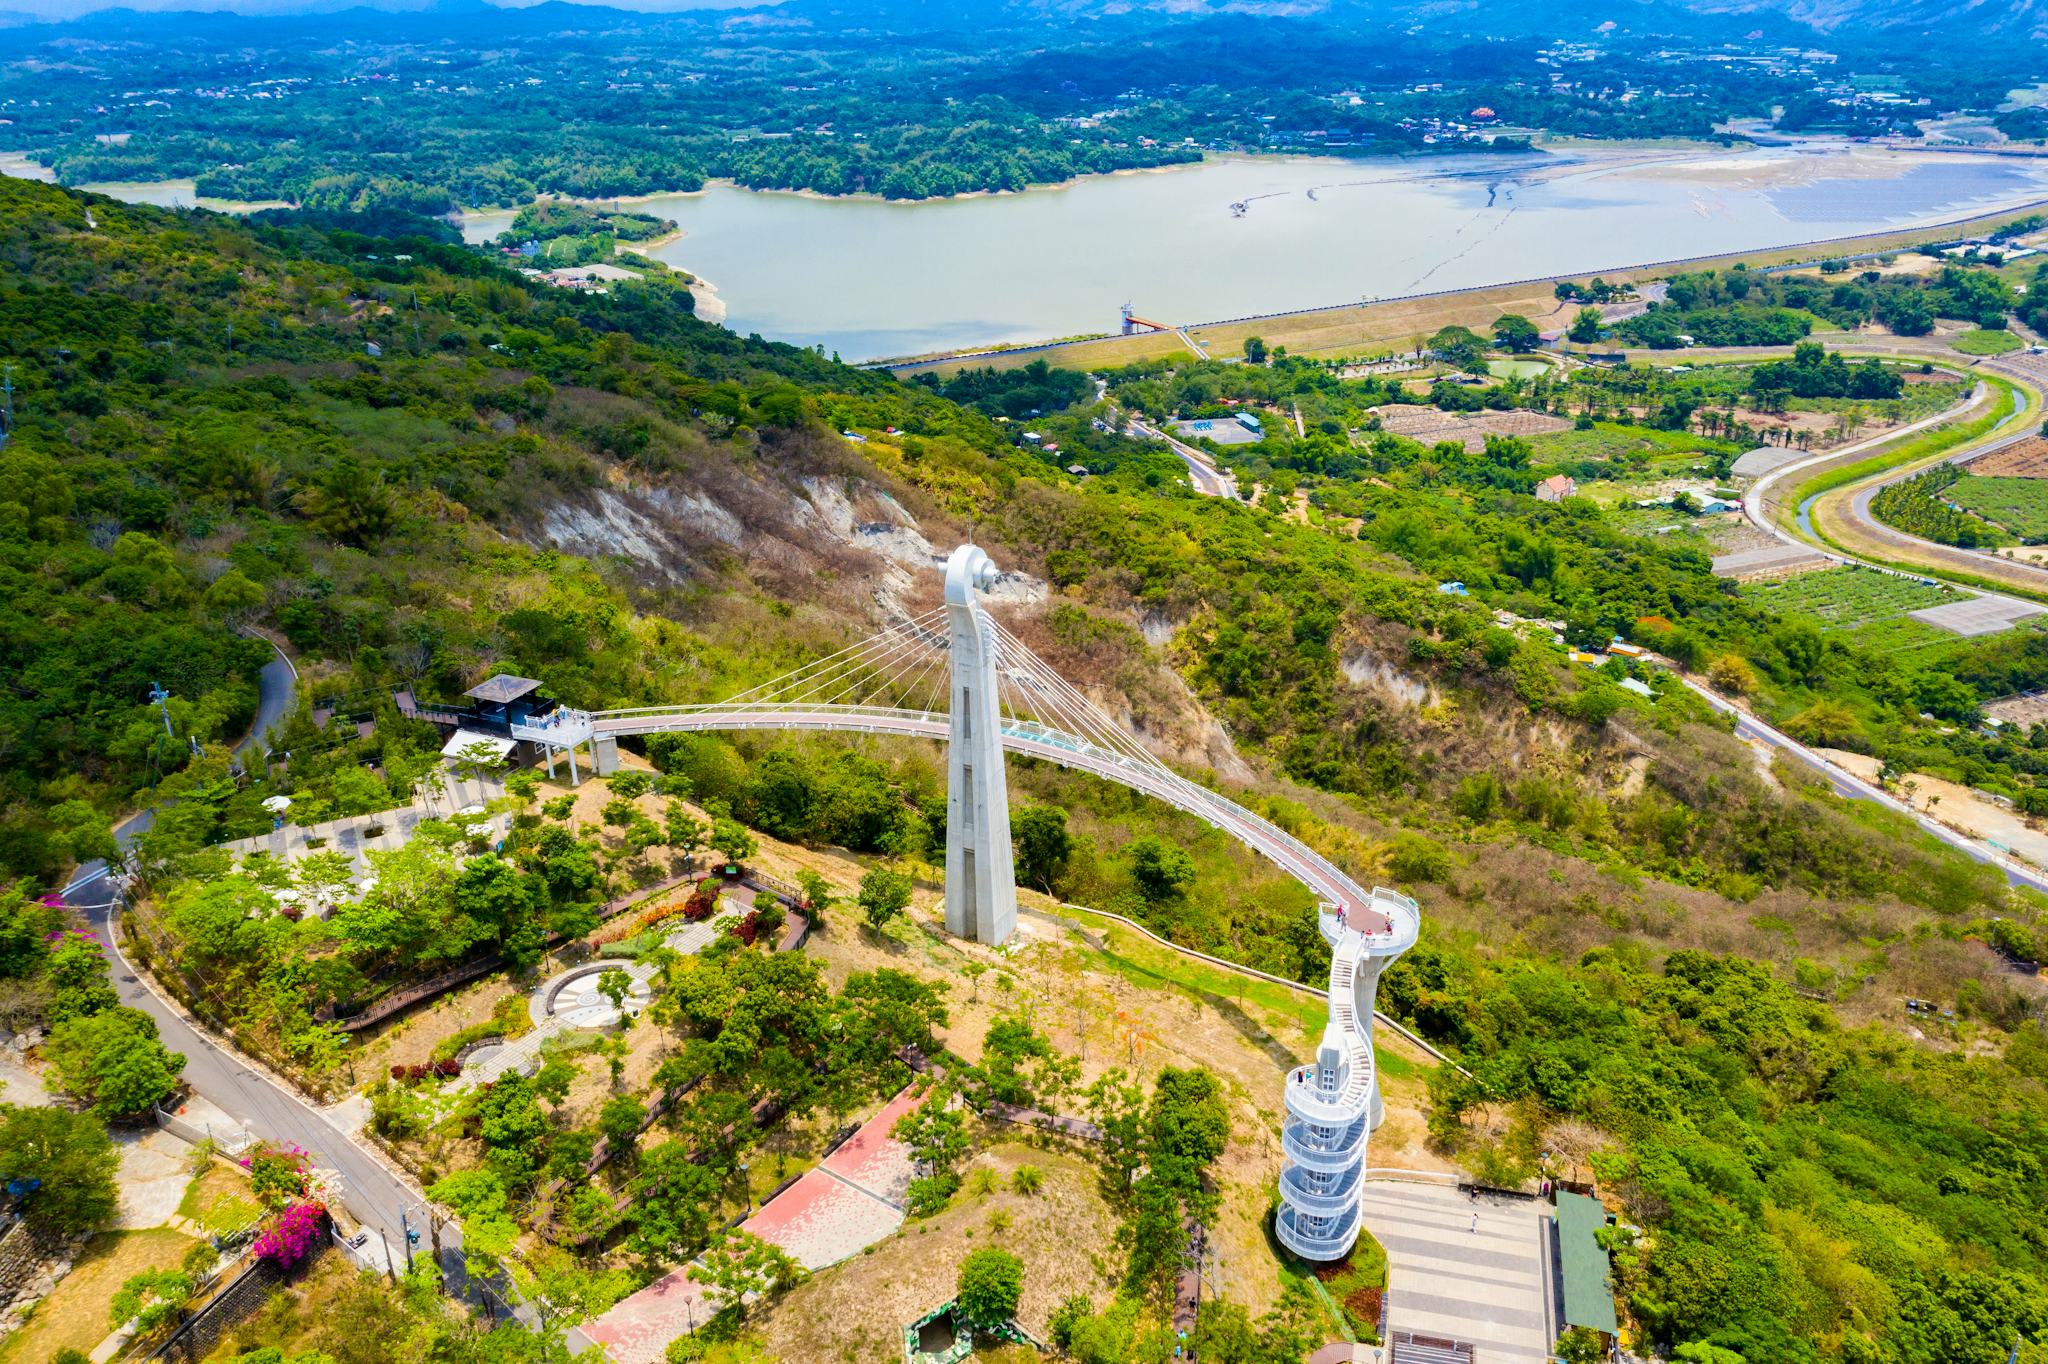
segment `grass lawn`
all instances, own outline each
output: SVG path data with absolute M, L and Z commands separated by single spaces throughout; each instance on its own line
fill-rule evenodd
M 1376 1339 L 1380 1302 L 1387 1282 L 1388 1264 L 1386 1254 L 1371 1232 L 1362 1228 L 1357 1243 L 1344 1262 L 1316 1267 L 1315 1274 L 1330 1299 L 1347 1318 L 1352 1331 L 1360 1341 L 1370 1342 Z
M 2020 337 L 2005 329 L 1987 330 L 1981 329 L 1964 332 L 1954 337 L 1952 342 L 1954 349 L 1961 353 L 1974 356 L 1991 356 L 2004 354 L 2021 349 L 2023 344 Z
M 0 1345 L 0 1364 L 42 1364 L 67 1347 L 89 1353 L 112 1329 L 109 1319 L 112 1300 L 125 1280 L 147 1269 L 175 1269 L 197 1240 L 167 1228 L 136 1231 L 103 1233 L 92 1239 L 72 1270 L 37 1307 L 26 1325 Z
M 261 1216 L 261 1210 L 253 1196 L 246 1176 L 216 1163 L 211 1164 L 193 1180 L 179 1206 L 178 1212 L 212 1234 L 221 1234 L 251 1225 Z
M 1058 912 L 1101 931 L 1107 951 L 1085 951 L 1092 964 L 1114 972 L 1137 985 L 1152 988 L 1178 988 L 1198 996 L 1256 1006 L 1268 1012 L 1295 1019 L 1310 1036 L 1319 1036 L 1327 1018 L 1327 1006 L 1320 994 L 1295 991 L 1189 958 L 1164 948 L 1123 925 L 1070 905 Z M 1389 1077 L 1407 1077 L 1418 1072 L 1416 1062 L 1376 1045 L 1375 1054 L 1380 1073 Z

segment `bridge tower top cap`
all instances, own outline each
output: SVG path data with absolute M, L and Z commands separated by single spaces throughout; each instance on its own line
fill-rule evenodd
M 974 592 L 991 587 L 999 576 L 999 571 L 987 554 L 978 546 L 967 544 L 957 548 L 946 563 L 945 598 L 949 605 L 965 606 L 974 604 Z

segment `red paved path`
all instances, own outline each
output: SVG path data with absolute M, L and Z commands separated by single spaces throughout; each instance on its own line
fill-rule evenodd
M 810 1171 L 743 1224 L 744 1229 L 783 1249 L 812 1271 L 843 1260 L 893 1233 L 902 1224 L 904 1195 L 913 1172 L 908 1149 L 888 1134 L 896 1122 L 919 1101 L 906 1087 L 818 1167 Z M 706 1321 L 713 1312 L 704 1286 L 689 1279 L 685 1267 L 672 1271 L 583 1328 L 583 1334 L 601 1346 L 617 1364 L 661 1364 L 667 1343 Z

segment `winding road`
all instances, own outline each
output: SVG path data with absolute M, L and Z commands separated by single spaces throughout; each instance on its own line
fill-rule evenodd
M 1187 467 L 1192 485 L 1198 494 L 1234 499 L 1238 496 L 1235 476 L 1219 470 L 1205 453 L 1176 438 L 1164 429 L 1133 417 L 1130 424 L 1132 433 L 1142 438 L 1164 441 Z
M 1716 710 L 1733 718 L 1737 736 L 1790 754 L 1822 773 L 1839 796 L 1877 803 L 1904 816 L 1941 842 L 2002 871 L 2010 883 L 2048 892 L 2048 875 L 2018 862 L 1987 843 L 1945 826 L 1762 720 L 1664 660 L 1675 676 Z M 1835 561 L 1897 576 L 1921 576 L 1888 564 L 1873 562 L 1785 529 L 1770 512 L 1772 491 L 1789 479 L 1798 480 L 1824 465 L 1853 459 L 1916 432 L 1952 421 L 1959 415 L 1950 411 L 1872 438 L 1773 470 L 1744 493 L 1743 515 L 1753 526 L 1794 547 L 1819 550 Z M 1960 572 L 1982 575 L 1981 557 L 1900 533 L 1868 516 L 1869 498 L 1879 488 L 1935 459 L 1855 485 L 1848 501 L 1852 513 L 1878 532 L 1895 537 L 1902 547 L 1943 551 L 1964 560 Z M 2048 391 L 2048 362 L 2033 356 L 2009 356 L 1969 368 L 1990 369 L 2015 382 L 2022 403 L 2012 422 L 2041 414 L 2043 393 Z M 1910 338 L 1858 337 L 1839 347 L 1844 353 L 1927 359 L 1928 343 Z M 1947 459 L 1972 458 L 2026 436 L 1998 430 L 1943 456 Z M 1702 357 L 1717 360 L 1752 360 L 1782 352 L 1782 348 L 1718 348 Z M 1974 587 L 1967 590 L 2024 609 L 2033 602 Z M 1971 406 L 1981 405 L 1989 390 L 1980 384 Z M 1955 363 L 1963 357 L 1950 356 L 1943 363 Z
M 379 1265 L 405 1264 L 405 1230 L 421 1231 L 420 1249 L 430 1246 L 428 1205 L 417 1187 L 347 1131 L 359 1115 L 330 1116 L 307 1101 L 295 1086 L 240 1052 L 232 1043 L 168 997 L 125 954 L 119 920 L 126 903 L 120 884 L 102 860 L 85 864 L 62 892 L 67 903 L 83 912 L 108 949 L 114 986 L 123 1005 L 141 1010 L 155 1021 L 165 1047 L 186 1057 L 183 1078 L 190 1091 L 236 1118 L 257 1140 L 298 1145 L 312 1154 L 316 1163 L 339 1172 L 347 1211 L 374 1234 L 359 1253 Z M 271 658 L 258 673 L 258 710 L 248 734 L 233 748 L 237 756 L 255 750 L 296 704 L 298 677 L 294 665 L 273 641 Z M 459 1229 L 448 1223 L 439 1229 L 443 1274 L 459 1293 L 481 1306 L 482 1298 L 466 1272 Z M 144 808 L 115 827 L 116 839 L 124 854 L 153 823 L 154 809 Z

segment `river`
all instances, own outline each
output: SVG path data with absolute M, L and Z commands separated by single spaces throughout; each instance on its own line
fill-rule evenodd
M 716 183 L 700 193 L 623 201 L 680 223 L 683 232 L 649 253 L 712 284 L 733 329 L 824 348 L 855 360 L 1115 330 L 1121 304 L 1166 322 L 1202 321 L 1819 240 L 1940 221 L 2048 199 L 2048 160 L 1831 146 L 1731 151 L 1581 148 L 1516 156 L 1462 156 L 1427 159 L 1219 158 L 1181 169 L 1098 177 L 1026 193 L 915 203 L 754 192 Z M 466 215 L 465 234 L 482 241 L 510 222 L 510 212 Z M 109 186 L 120 197 L 164 202 L 164 187 Z

